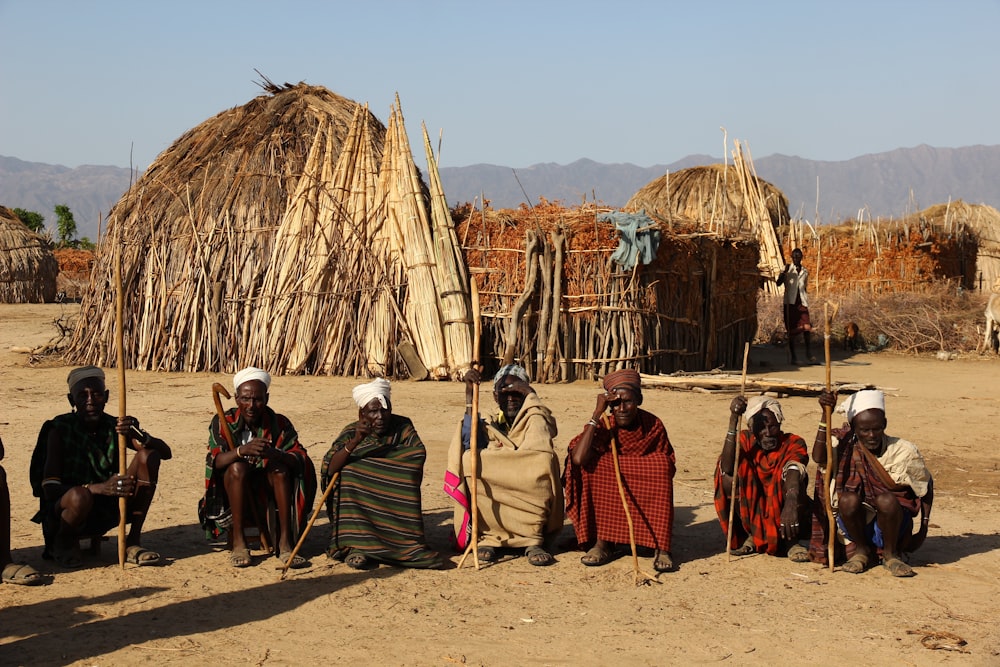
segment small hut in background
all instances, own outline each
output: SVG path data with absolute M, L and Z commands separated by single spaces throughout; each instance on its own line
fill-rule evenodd
M 28 228 L 11 209 L 0 206 L 0 303 L 39 303 L 52 302 L 57 294 L 56 284 L 59 266 L 48 241 Z
M 483 359 L 488 369 L 516 360 L 523 364 L 536 382 L 550 382 L 597 378 L 624 366 L 652 373 L 740 366 L 744 343 L 753 339 L 757 325 L 756 306 L 760 283 L 757 243 L 751 238 L 726 239 L 715 233 L 703 232 L 692 222 L 675 220 L 671 227 L 659 222 L 660 240 L 653 259 L 627 269 L 612 260 L 620 241 L 616 225 L 605 218 L 613 210 L 593 204 L 570 209 L 543 201 L 535 207 L 512 210 L 468 210 L 456 215 L 457 231 L 470 273 L 479 283 L 483 319 Z
M 641 188 L 626 204 L 625 209 L 630 211 L 643 210 L 652 217 L 666 224 L 668 230 L 676 222 L 696 225 L 702 231 L 714 233 L 724 238 L 751 237 L 756 239 L 760 250 L 759 269 L 765 280 L 766 292 L 776 293 L 775 281 L 785 263 L 776 230 L 790 221 L 787 197 L 774 185 L 757 177 L 749 157 L 744 157 L 742 145 L 736 140 L 733 152 L 734 164 L 719 164 L 695 167 L 664 175 Z
M 387 128 L 364 106 L 316 86 L 271 83 L 265 79 L 265 94 L 210 119 L 184 134 L 164 152 L 112 209 L 82 308 L 83 313 L 66 356 L 76 362 L 115 366 L 114 334 L 115 265 L 122 268 L 126 364 L 140 370 L 231 372 L 252 364 L 276 374 L 313 374 L 446 377 L 459 375 L 472 361 L 467 275 L 446 260 L 458 255 L 453 229 L 440 187 L 426 137 L 431 184 L 425 184 L 413 161 L 397 97 Z

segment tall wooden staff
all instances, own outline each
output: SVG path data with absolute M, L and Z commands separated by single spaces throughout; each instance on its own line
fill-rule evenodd
M 613 465 L 616 477 L 616 482 L 628 526 L 631 552 L 633 560 L 634 580 L 636 585 L 648 582 L 662 583 L 653 576 L 641 571 L 638 562 L 634 525 L 629 508 L 623 481 L 618 454 L 618 445 L 616 438 L 612 437 L 610 444 Z M 608 425 L 606 418 L 601 417 L 606 429 Z
M 298 553 L 314 523 L 321 509 L 326 503 L 331 492 L 336 485 L 340 475 L 339 469 L 332 477 L 328 485 L 291 553 L 281 569 L 279 580 L 283 580 L 291 564 Z
M 115 270 L 116 308 L 116 330 L 117 364 L 119 395 L 119 418 L 123 419 L 127 415 L 126 404 L 126 390 L 124 336 L 123 330 L 124 308 L 122 269 L 122 254 L 121 243 L 115 244 L 116 251 Z M 127 500 L 125 496 L 119 496 L 118 554 L 120 567 L 124 570 L 126 551 L 126 524 Z M 119 476 L 124 477 L 127 470 L 126 460 L 127 444 L 127 436 L 119 432 L 118 439 L 119 469 Z
M 733 473 L 731 487 L 731 498 L 726 542 L 727 560 L 732 562 L 732 555 L 730 547 L 732 538 L 735 510 L 737 490 L 738 467 L 740 451 L 741 448 L 740 443 L 742 427 L 742 414 L 738 421 L 738 425 L 736 439 Z M 750 343 L 746 342 L 744 351 L 740 397 L 745 396 L 745 391 Z
M 471 539 L 457 567 L 461 568 L 470 552 L 473 556 L 473 561 L 477 570 L 480 566 L 478 555 L 478 538 L 479 534 L 478 515 L 478 470 L 479 460 L 478 437 L 479 413 L 479 383 L 473 383 L 472 390 L 472 401 L 470 417 L 470 509 L 472 521 L 471 530 Z M 473 323 L 473 367 L 481 371 L 480 360 L 481 318 L 480 300 L 478 286 L 475 276 L 470 275 L 470 283 Z
M 824 502 L 828 517 L 828 560 L 830 571 L 834 571 L 834 553 L 836 530 L 836 519 L 833 511 L 831 493 L 831 481 L 833 472 L 836 468 L 837 463 L 834 457 L 834 452 L 832 444 L 832 406 L 824 406 L 824 417 L 826 425 L 826 467 L 824 473 Z M 832 391 L 830 342 L 832 320 L 838 309 L 838 305 L 834 304 L 833 313 L 829 312 L 829 302 L 825 302 L 824 307 L 824 339 L 826 392 Z

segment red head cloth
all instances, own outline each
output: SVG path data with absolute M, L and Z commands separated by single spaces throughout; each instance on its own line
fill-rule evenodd
M 641 384 L 640 375 L 637 371 L 630 369 L 622 369 L 608 374 L 604 377 L 603 384 L 606 391 L 611 392 L 618 388 L 627 388 L 637 393 L 641 392 Z

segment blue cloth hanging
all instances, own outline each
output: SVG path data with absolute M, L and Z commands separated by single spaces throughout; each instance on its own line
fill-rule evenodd
M 620 235 L 619 244 L 610 259 L 627 270 L 631 270 L 635 265 L 637 260 L 644 265 L 648 265 L 655 259 L 661 237 L 661 233 L 657 224 L 642 211 L 635 213 L 613 212 L 600 214 L 596 219 L 600 222 L 612 222 Z

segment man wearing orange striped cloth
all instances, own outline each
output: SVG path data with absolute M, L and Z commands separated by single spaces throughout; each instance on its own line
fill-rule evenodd
M 785 554 L 794 562 L 808 561 L 808 550 L 798 542 L 809 526 L 810 504 L 806 491 L 808 455 L 805 442 L 800 436 L 782 431 L 783 415 L 779 401 L 763 396 L 754 396 L 748 400 L 738 395 L 731 401 L 729 426 L 715 472 L 715 506 L 723 532 L 728 534 L 733 474 L 737 476 L 736 503 L 733 515 L 732 539 L 728 547 L 732 555 L 746 555 L 754 553 Z M 739 417 L 745 413 L 749 429 L 737 432 Z M 737 438 L 740 449 L 739 468 L 735 469 Z

